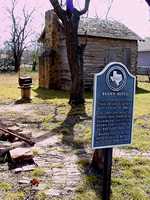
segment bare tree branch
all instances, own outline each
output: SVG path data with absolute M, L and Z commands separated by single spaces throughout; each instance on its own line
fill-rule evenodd
M 88 10 L 89 8 L 90 0 L 85 0 L 85 5 L 83 10 L 79 11 L 80 15 L 81 15 L 85 14 Z
M 107 19 L 110 11 L 112 7 L 114 0 L 111 0 L 111 1 L 106 14 L 106 19 Z
M 54 9 L 54 10 L 59 18 L 63 21 L 65 20 L 65 15 L 66 11 L 62 9 L 58 1 L 59 0 L 49 0 L 52 5 Z

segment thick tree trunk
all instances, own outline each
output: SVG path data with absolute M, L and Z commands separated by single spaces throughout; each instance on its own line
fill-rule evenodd
M 85 101 L 84 98 L 82 90 L 83 87 L 81 81 L 80 77 L 76 78 L 75 76 L 73 80 L 72 78 L 72 83 L 70 95 L 69 104 L 72 105 L 79 105 L 84 104 Z
M 78 33 L 77 35 L 79 21 L 80 19 L 78 15 L 75 15 L 69 18 L 68 16 L 68 20 L 67 23 L 64 23 L 66 36 L 66 43 L 68 59 L 71 75 L 71 79 L 72 83 L 71 87 L 69 103 L 71 105 L 77 105 L 84 104 L 85 100 L 84 99 L 84 89 L 83 70 L 83 55 L 85 47 L 84 45 L 79 45 L 78 38 Z
M 71 87 L 70 96 L 69 104 L 71 105 L 75 105 L 84 104 L 84 88 L 83 71 L 83 63 L 80 63 L 80 55 L 76 55 L 76 57 L 77 57 L 75 61 L 74 60 L 70 58 L 69 66 L 70 66 L 71 77 L 72 83 Z M 74 54 L 73 56 L 75 56 Z
M 58 0 L 50 0 L 51 3 L 57 15 L 63 23 L 65 32 L 66 40 L 67 53 L 69 64 L 71 75 L 72 84 L 70 94 L 70 98 L 69 102 L 71 105 L 75 105 L 84 104 L 84 94 L 83 73 L 83 53 L 86 45 L 79 45 L 78 38 L 78 27 L 80 19 L 80 15 L 81 16 L 86 13 L 89 7 L 90 1 L 91 0 L 85 0 L 85 4 L 84 8 L 80 11 L 79 11 L 74 7 L 73 2 L 72 0 L 68 1 L 67 2 L 67 9 L 66 11 L 62 9 Z
M 15 59 L 15 72 L 17 73 L 20 69 L 21 59 L 17 57 Z

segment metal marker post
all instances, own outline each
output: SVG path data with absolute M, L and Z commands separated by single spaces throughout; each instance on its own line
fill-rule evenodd
M 104 149 L 104 166 L 103 181 L 103 200 L 110 200 L 111 186 L 111 177 L 112 161 L 112 155 L 113 149 L 111 148 L 106 148 L 108 149 Z

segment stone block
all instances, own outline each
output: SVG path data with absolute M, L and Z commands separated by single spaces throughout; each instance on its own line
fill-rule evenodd
M 14 149 L 10 151 L 10 154 L 12 161 L 18 161 L 16 160 L 22 161 L 29 160 L 33 159 L 33 154 L 31 148 L 18 148 Z

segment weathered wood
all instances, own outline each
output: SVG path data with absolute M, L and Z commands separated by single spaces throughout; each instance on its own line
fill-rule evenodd
M 0 128 L 0 131 L 2 131 L 12 136 L 16 137 L 25 142 L 31 145 L 34 145 L 36 143 L 31 140 L 31 139 L 24 136 L 22 136 L 17 133 L 15 133 L 6 129 Z

